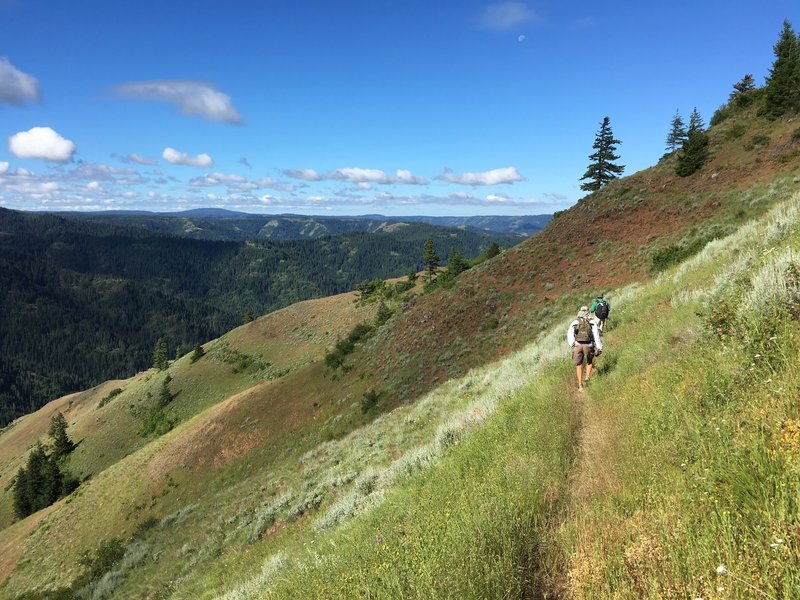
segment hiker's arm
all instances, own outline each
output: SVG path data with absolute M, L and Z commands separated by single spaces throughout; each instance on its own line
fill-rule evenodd
M 596 321 L 593 321 L 591 327 L 592 327 L 592 331 L 595 348 L 599 351 L 602 351 L 603 346 L 602 343 L 602 338 L 599 331 L 598 326 Z
M 574 326 L 574 322 L 573 322 L 569 325 L 567 333 L 567 342 L 570 347 L 574 346 L 575 341 Z

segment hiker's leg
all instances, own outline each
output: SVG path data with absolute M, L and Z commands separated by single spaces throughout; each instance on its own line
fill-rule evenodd
M 592 348 L 588 349 L 587 354 L 586 377 L 587 382 L 591 375 L 593 368 L 593 362 L 595 354 L 595 350 L 592 346 Z
M 576 368 L 576 370 L 578 386 L 580 389 L 583 385 L 583 365 L 581 362 Z

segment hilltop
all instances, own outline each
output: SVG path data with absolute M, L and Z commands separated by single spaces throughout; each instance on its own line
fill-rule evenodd
M 776 595 L 797 588 L 797 539 L 796 369 L 796 302 L 800 295 L 789 265 L 798 263 L 797 202 L 791 200 L 800 179 L 800 135 L 794 119 L 767 120 L 754 105 L 728 114 L 709 129 L 711 156 L 701 170 L 686 178 L 675 175 L 675 154 L 649 169 L 614 182 L 555 217 L 541 233 L 425 292 L 421 276 L 414 289 L 401 291 L 391 281 L 383 298 L 395 314 L 378 320 L 379 303 L 352 293 L 296 304 L 247 323 L 204 345 L 205 355 L 194 363 L 187 353 L 163 371 L 150 371 L 54 401 L 42 410 L 17 420 L 0 435 L 0 476 L 5 487 L 56 410 L 64 411 L 77 446 L 65 465 L 84 481 L 76 493 L 12 525 L 9 487 L 2 498 L 0 592 L 10 597 L 46 597 L 45 589 L 79 589 L 96 597 L 203 598 L 394 596 L 519 597 L 605 597 L 617 589 L 632 597 L 691 597 L 714 594 L 716 566 Z M 608 291 L 614 308 L 600 375 L 584 401 L 568 392 L 573 370 L 564 357 L 563 330 L 576 308 L 598 291 Z M 164 412 L 172 429 L 160 436 L 141 429 L 168 374 L 173 398 Z M 712 308 L 745 297 L 741 316 Z M 351 340 L 338 368 L 327 357 Z
M 495 235 L 524 238 L 542 230 L 550 219 L 552 215 L 446 217 L 424 216 L 391 217 L 382 215 L 368 215 L 345 217 L 313 216 L 284 214 L 272 215 L 250 214 L 220 209 L 195 209 L 172 213 L 156 213 L 139 211 L 71 212 L 57 214 L 73 219 L 135 227 L 189 238 L 222 241 L 273 240 L 291 240 L 310 239 L 358 232 L 369 233 L 385 231 L 406 223 L 425 223 L 442 227 L 469 229 Z

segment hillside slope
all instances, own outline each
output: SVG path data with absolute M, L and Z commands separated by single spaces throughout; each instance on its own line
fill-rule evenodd
M 23 213 L 0 208 L 0 354 L 0 426 L 64 393 L 87 388 L 106 379 L 126 377 L 152 364 L 153 347 L 162 337 L 168 344 L 171 357 L 230 330 L 250 315 L 259 315 L 305 299 L 352 291 L 362 280 L 399 276 L 422 266 L 422 250 L 426 240 L 431 238 L 445 258 L 453 248 L 472 259 L 494 243 L 502 245 L 516 243 L 518 239 L 416 223 L 365 233 L 350 233 L 332 237 L 290 241 L 226 242 L 187 239 L 99 222 L 84 222 L 42 214 Z
M 630 589 L 632 594 L 685 596 L 687 578 L 701 572 L 700 562 L 718 559 L 708 542 L 721 532 L 711 529 L 689 559 L 665 551 L 681 536 L 637 540 L 646 534 L 626 520 L 606 571 L 595 572 L 592 552 L 608 532 L 603 512 L 619 509 L 622 520 L 663 499 L 658 458 L 676 458 L 676 447 L 662 453 L 676 429 L 672 413 L 627 411 L 644 396 L 668 401 L 676 388 L 703 410 L 680 417 L 703 421 L 728 393 L 751 390 L 735 378 L 752 348 L 713 349 L 719 364 L 730 365 L 718 380 L 706 362 L 693 369 L 677 362 L 689 377 L 663 369 L 674 347 L 701 355 L 699 310 L 722 289 L 713 277 L 737 258 L 735 244 L 710 263 L 695 263 L 690 279 L 657 279 L 654 287 L 611 293 L 615 329 L 608 331 L 609 354 L 593 397 L 599 404 L 582 412 L 565 391 L 574 374 L 562 357 L 565 322 L 594 292 L 649 279 L 653 271 L 680 261 L 787 198 L 797 183 L 798 153 L 791 123 L 740 117 L 772 142 L 740 153 L 741 139 L 726 135 L 730 120 L 711 130 L 714 157 L 702 172 L 682 180 L 671 174 L 670 157 L 654 168 L 619 181 L 556 217 L 543 233 L 466 272 L 450 285 L 395 306 L 395 315 L 356 344 L 343 369 L 326 368 L 324 353 L 360 323 L 373 322 L 377 306 L 343 296 L 293 307 L 248 324 L 207 345 L 205 357 L 192 364 L 187 354 L 163 372 L 154 372 L 58 401 L 79 444 L 67 466 L 88 479 L 69 498 L 1 530 L 3 593 L 10 597 L 80 583 L 86 594 L 111 597 L 214 597 L 229 589 L 238 598 L 276 593 L 277 597 L 342 597 L 324 582 L 343 582 L 365 593 L 419 597 L 436 589 L 461 597 L 535 596 L 543 590 L 587 590 Z M 23 459 L 18 453 L 44 434 L 48 412 L 20 419 L 0 435 L 0 472 L 7 482 Z M 758 262 L 794 240 L 795 216 L 771 236 L 745 229 L 752 250 L 735 275 L 756 280 Z M 167 411 L 176 428 L 159 437 L 138 433 L 167 373 L 174 398 Z M 787 404 L 796 388 L 790 379 L 769 415 L 766 446 L 778 444 L 784 431 L 774 418 L 794 422 L 796 410 Z M 586 471 L 606 469 L 608 478 L 585 490 L 565 488 L 579 439 Z M 742 560 L 742 574 L 764 566 L 764 557 L 744 563 L 750 539 L 729 530 L 725 561 Z M 98 558 L 103 541 L 117 538 L 125 554 L 90 577 L 81 555 Z M 786 548 L 796 508 L 778 503 L 783 516 L 763 515 L 757 527 L 780 534 Z M 668 585 L 649 588 L 644 582 L 665 556 L 672 560 Z M 633 451 L 648 432 L 662 440 L 652 454 Z M 654 478 L 651 498 L 637 496 L 636 474 Z M 683 483 L 705 492 L 698 479 L 708 466 L 701 462 Z M 669 523 L 686 505 L 675 501 L 658 523 Z M 735 488 L 739 470 L 719 479 L 720 488 Z M 611 384 L 629 403 L 612 410 Z M 724 451 L 739 448 L 737 420 Z M 4 488 L 4 524 L 10 521 L 10 490 Z M 98 409 L 97 405 L 115 385 L 124 390 Z M 777 378 L 795 363 L 769 363 Z M 686 464 L 712 459 L 709 445 Z M 736 518 L 755 519 L 761 500 Z M 724 507 L 729 513 L 740 497 L 729 493 Z M 627 463 L 626 456 L 648 457 L 650 464 Z M 782 469 L 774 481 L 797 485 Z M 601 459 L 617 460 L 619 472 L 609 470 Z M 602 423 L 619 423 L 604 439 Z M 654 333 L 649 316 L 664 313 Z M 628 454 L 610 452 L 621 439 Z M 581 538 L 585 522 L 597 525 Z M 717 510 L 705 495 L 705 509 Z

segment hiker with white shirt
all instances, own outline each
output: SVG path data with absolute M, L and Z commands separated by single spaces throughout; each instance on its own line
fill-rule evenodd
M 572 359 L 576 367 L 576 372 L 579 390 L 583 390 L 586 382 L 591 376 L 594 358 L 602 353 L 602 341 L 597 322 L 591 315 L 587 306 L 581 306 L 576 319 L 571 322 L 567 332 L 567 341 L 572 350 Z M 584 378 L 584 363 L 586 364 Z

